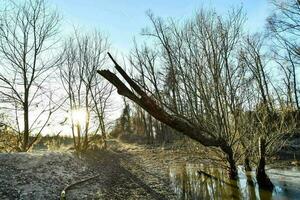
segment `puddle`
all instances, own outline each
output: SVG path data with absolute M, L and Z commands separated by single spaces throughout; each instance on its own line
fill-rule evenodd
M 226 171 L 225 171 L 215 167 L 209 167 L 202 164 L 191 164 L 187 163 L 185 164 L 178 164 L 170 166 L 169 170 L 169 174 L 171 182 L 171 185 L 177 195 L 178 198 L 183 200 L 188 199 L 194 200 L 203 199 L 250 199 L 248 200 L 257 199 L 265 200 L 272 199 L 300 199 L 300 168 L 295 167 L 280 169 L 269 169 L 267 172 L 275 186 L 274 190 L 272 192 L 261 190 L 259 190 L 255 177 L 255 171 L 246 174 L 241 166 L 238 167 L 239 175 L 239 181 L 228 180 Z

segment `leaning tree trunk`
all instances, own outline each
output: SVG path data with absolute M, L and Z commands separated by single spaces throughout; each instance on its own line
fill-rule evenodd
M 217 137 L 206 128 L 204 124 L 198 123 L 196 124 L 192 122 L 187 118 L 183 116 L 170 114 L 161 107 L 157 102 L 149 96 L 141 89 L 139 85 L 135 83 L 113 58 L 108 52 L 109 56 L 114 63 L 116 69 L 130 86 L 132 90 L 127 87 L 116 75 L 108 70 L 98 70 L 97 72 L 106 79 L 117 88 L 117 92 L 121 95 L 128 98 L 137 104 L 159 121 L 165 124 L 187 136 L 195 140 L 205 146 L 210 147 L 218 147 L 226 154 L 228 163 L 230 168 L 229 173 L 229 178 L 237 179 L 237 171 L 236 164 L 234 158 L 232 149 L 226 141 L 222 137 Z
M 244 162 L 244 167 L 246 172 L 251 172 L 252 170 L 250 163 L 249 154 L 250 156 L 249 150 L 246 149 L 245 153 Z
M 229 169 L 228 174 L 229 178 L 233 179 L 237 179 L 238 178 L 237 167 L 236 169 L 236 164 L 233 153 L 232 149 L 229 145 L 225 144 L 221 144 L 221 148 L 222 150 L 226 155 L 226 159 L 229 165 Z
M 244 159 L 244 163 L 245 171 L 247 172 L 251 172 L 252 170 L 250 163 L 250 160 L 248 156 L 246 155 Z
M 265 139 L 261 138 L 259 138 L 259 161 L 256 173 L 256 177 L 259 187 L 269 190 L 273 190 L 273 186 L 274 187 L 271 181 L 265 171 L 265 167 L 266 163 L 265 161 L 266 147 L 266 143 Z

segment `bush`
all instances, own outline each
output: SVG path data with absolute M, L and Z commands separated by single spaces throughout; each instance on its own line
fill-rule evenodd
M 11 152 L 20 151 L 20 145 L 18 137 L 18 135 L 6 127 L 0 127 L 0 152 Z

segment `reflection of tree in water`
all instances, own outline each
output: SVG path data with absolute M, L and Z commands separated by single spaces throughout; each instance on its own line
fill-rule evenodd
M 248 190 L 244 192 L 246 193 L 246 196 L 250 197 L 247 199 L 256 199 L 255 184 L 254 180 L 253 179 L 251 174 L 249 173 L 247 174 L 246 175 L 247 180 L 246 184 L 246 188 L 244 188 Z
M 272 192 L 267 190 L 259 189 L 255 176 L 255 172 L 246 172 L 239 170 L 239 181 L 230 180 L 227 176 L 227 171 L 219 168 L 201 164 L 179 164 L 170 167 L 170 178 L 172 186 L 179 199 L 190 199 L 194 200 L 203 199 L 246 199 L 253 200 L 251 199 L 269 200 L 274 197 L 280 199 L 296 199 L 300 194 L 298 190 L 289 184 L 280 182 L 276 184 L 276 188 Z M 283 175 L 280 177 L 287 176 L 283 173 L 272 172 L 271 175 Z M 297 180 L 297 176 L 293 176 L 292 178 Z
M 199 166 L 195 166 L 187 164 L 175 167 L 170 169 L 170 174 L 172 185 L 178 195 L 181 199 L 222 199 L 226 198 L 233 199 L 241 199 L 241 193 L 238 186 L 237 181 L 225 180 L 226 175 L 223 171 L 216 168 L 208 168 L 202 167 L 199 170 Z

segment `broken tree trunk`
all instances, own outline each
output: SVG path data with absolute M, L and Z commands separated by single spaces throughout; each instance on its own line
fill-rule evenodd
M 237 173 L 235 161 L 233 157 L 232 149 L 223 138 L 217 137 L 204 127 L 200 124 L 196 124 L 190 121 L 183 116 L 174 115 L 169 113 L 162 108 L 153 98 L 149 96 L 142 90 L 140 86 L 133 81 L 114 59 L 108 52 L 109 57 L 115 65 L 116 70 L 117 70 L 133 90 L 129 89 L 116 75 L 108 70 L 98 70 L 97 72 L 106 79 L 117 88 L 117 92 L 121 95 L 128 98 L 140 106 L 152 116 L 161 122 L 167 125 L 189 137 L 197 141 L 203 145 L 208 147 L 210 146 L 217 147 L 221 148 L 226 155 L 230 168 L 229 174 L 230 178 L 235 179 L 237 178 Z

